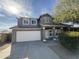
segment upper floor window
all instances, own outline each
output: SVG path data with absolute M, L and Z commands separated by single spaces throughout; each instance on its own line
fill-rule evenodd
M 29 20 L 28 19 L 24 19 L 23 21 L 23 25 L 28 25 L 29 24 Z
M 36 25 L 37 24 L 37 20 L 32 20 L 31 23 L 32 25 Z
M 50 18 L 48 17 L 44 17 L 44 19 L 45 23 L 49 23 L 50 22 Z

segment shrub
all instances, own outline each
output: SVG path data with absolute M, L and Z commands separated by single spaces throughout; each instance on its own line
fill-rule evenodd
M 2 34 L 1 37 L 0 42 L 2 43 L 6 41 L 7 35 L 6 34 Z
M 10 33 L 5 33 L 7 34 L 3 33 L 0 37 L 0 42 L 2 43 L 11 42 L 11 37 L 12 37 Z
M 79 32 L 75 32 L 69 31 L 71 32 L 62 32 L 59 36 L 59 40 L 61 44 L 65 47 L 69 49 L 77 49 L 79 45 Z
M 6 38 L 6 42 L 11 42 L 12 37 L 11 33 L 8 33 Z

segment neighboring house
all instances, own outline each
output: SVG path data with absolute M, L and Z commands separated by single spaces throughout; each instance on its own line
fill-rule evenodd
M 79 23 L 73 22 L 64 22 L 63 24 L 71 25 L 71 27 L 75 28 L 79 28 Z
M 68 25 L 62 29 L 66 30 L 67 28 L 67 31 L 79 31 L 79 21 L 76 21 L 72 22 L 65 22 L 62 24 L 66 25 Z
M 58 25 L 53 22 L 53 18 L 48 14 L 43 14 L 45 15 L 42 15 L 38 18 L 33 18 L 21 17 L 17 19 L 17 26 L 11 28 L 12 30 L 12 42 L 22 42 L 29 41 L 42 40 L 40 41 L 46 40 L 50 40 L 52 38 L 53 39 L 59 32 L 60 34 L 60 31 L 61 25 Z

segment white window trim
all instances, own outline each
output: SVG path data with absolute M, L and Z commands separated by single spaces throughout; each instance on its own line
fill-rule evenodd
M 31 25 L 37 25 L 37 19 L 36 21 L 35 19 L 36 23 L 34 24 L 32 24 L 32 19 L 31 21 Z
M 22 22 L 23 25 L 29 25 L 29 21 L 29 18 L 28 20 L 26 19 L 23 19 Z M 28 22 L 28 23 L 24 23 L 24 20 L 26 20 L 28 21 Z

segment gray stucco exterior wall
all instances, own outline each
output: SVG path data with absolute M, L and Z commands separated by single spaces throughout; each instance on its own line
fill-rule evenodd
M 40 25 L 52 25 L 53 23 L 52 19 L 53 20 L 54 19 L 50 16 L 48 15 L 44 15 L 40 17 Z
M 41 29 L 41 41 L 43 41 L 43 29 Z
M 12 43 L 16 42 L 16 30 L 12 30 Z
M 18 23 L 18 27 L 23 28 L 25 27 L 26 28 L 38 27 L 39 27 L 38 23 L 37 19 L 35 19 L 37 22 L 37 24 L 35 25 L 31 24 L 32 20 L 32 18 L 26 18 L 24 19 L 28 20 L 29 24 L 28 25 L 24 25 L 23 22 L 24 21 L 23 18 L 19 18 L 21 19 L 17 19 Z

